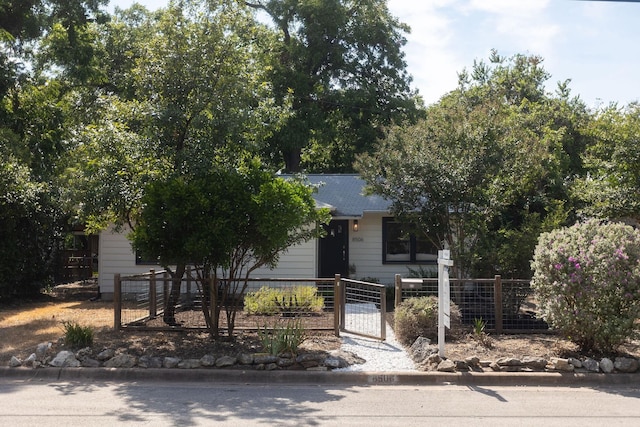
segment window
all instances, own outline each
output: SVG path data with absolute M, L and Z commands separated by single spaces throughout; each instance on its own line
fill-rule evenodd
M 135 261 L 136 265 L 151 265 L 149 266 L 155 265 L 159 265 L 159 262 L 157 258 L 154 259 L 149 257 L 145 257 L 136 251 L 135 256 Z
M 391 218 L 383 218 L 383 263 L 423 264 L 436 264 L 438 249 L 434 244 L 423 237 L 416 236 L 408 231 L 407 227 Z

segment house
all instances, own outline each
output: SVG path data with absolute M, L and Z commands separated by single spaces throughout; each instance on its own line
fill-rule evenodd
M 281 256 L 277 267 L 272 270 L 265 268 L 257 270 L 251 275 L 256 278 L 279 277 L 299 278 L 330 277 L 338 274 L 356 279 L 374 280 L 384 284 L 393 285 L 395 274 L 408 275 L 408 268 L 435 268 L 437 261 L 437 248 L 427 241 L 405 233 L 400 223 L 395 221 L 389 212 L 390 202 L 378 196 L 364 194 L 365 182 L 356 174 L 318 174 L 306 176 L 309 182 L 319 187 L 314 197 L 318 207 L 329 207 L 332 217 L 331 222 L 325 226 L 326 236 L 291 248 Z M 103 297 L 108 298 L 113 295 L 114 274 L 128 275 L 139 274 L 160 268 L 136 258 L 125 232 L 117 233 L 110 229 L 101 233 L 99 243 L 99 285 Z

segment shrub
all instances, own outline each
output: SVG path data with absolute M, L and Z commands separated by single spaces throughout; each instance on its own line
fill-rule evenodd
M 264 286 L 257 291 L 247 293 L 244 300 L 246 313 L 256 315 L 271 315 L 279 313 L 287 314 L 306 313 L 312 313 L 321 311 L 324 306 L 324 298 L 317 295 L 317 289 L 313 286 L 296 286 L 292 288 L 275 288 Z
M 269 331 L 265 325 L 262 329 L 258 326 L 258 335 L 264 350 L 269 353 L 276 356 L 283 353 L 288 353 L 292 355 L 297 354 L 298 346 L 305 340 L 306 336 L 305 330 L 301 321 L 289 321 L 284 327 L 276 325 Z
M 66 321 L 62 322 L 65 335 L 65 343 L 73 348 L 82 348 L 90 346 L 93 344 L 93 331 L 90 327 L 86 326 L 82 326 L 75 322 Z
M 399 341 L 406 345 L 410 345 L 420 336 L 435 340 L 437 339 L 438 331 L 438 298 L 433 296 L 419 297 L 409 298 L 403 301 L 395 308 L 394 325 L 394 332 Z M 450 308 L 450 319 L 451 331 L 455 334 L 461 326 L 461 321 L 460 312 L 457 306 L 452 302 Z
M 540 235 L 531 266 L 534 272 L 532 283 L 544 320 L 587 352 L 611 352 L 638 332 L 637 320 L 640 315 L 640 231 L 620 223 L 607 223 L 596 221 L 588 221 Z

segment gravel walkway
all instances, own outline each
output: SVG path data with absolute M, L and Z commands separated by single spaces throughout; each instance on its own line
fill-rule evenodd
M 345 368 L 335 370 L 337 371 L 361 371 L 376 372 L 417 371 L 407 351 L 397 340 L 388 322 L 386 328 L 386 341 L 381 341 L 352 334 L 341 332 L 342 343 L 341 350 L 354 353 L 367 361 L 363 364 L 358 364 Z M 374 305 L 371 310 L 362 310 L 362 305 L 358 305 L 357 309 L 350 310 L 350 304 L 347 304 L 347 327 L 349 327 L 349 321 L 360 324 L 367 324 L 374 325 L 371 334 L 379 334 L 379 324 L 376 320 L 380 316 Z

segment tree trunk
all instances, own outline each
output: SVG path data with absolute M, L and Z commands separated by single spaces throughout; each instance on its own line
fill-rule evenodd
M 301 162 L 301 148 L 293 148 L 295 149 L 290 149 L 283 152 L 283 156 L 285 164 L 285 171 L 288 173 L 297 173 L 302 171 L 300 166 Z
M 175 310 L 180 298 L 182 278 L 186 269 L 186 264 L 178 264 L 174 272 L 170 271 L 171 279 L 171 288 L 164 310 L 163 321 L 168 325 L 173 326 L 177 326 L 178 324 L 175 319 Z

